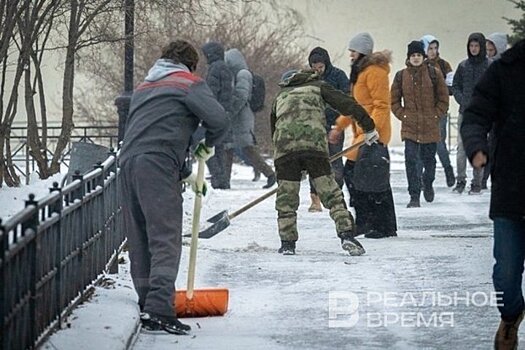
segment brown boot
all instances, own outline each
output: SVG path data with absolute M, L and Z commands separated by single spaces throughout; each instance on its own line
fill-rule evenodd
M 322 208 L 319 196 L 316 194 L 311 193 L 311 200 L 312 202 L 308 210 L 310 212 L 322 212 Z
M 507 322 L 502 319 L 501 321 L 495 337 L 495 342 L 494 344 L 495 350 L 518 350 L 518 332 L 519 326 L 524 317 L 524 313 L 523 311 L 515 321 Z

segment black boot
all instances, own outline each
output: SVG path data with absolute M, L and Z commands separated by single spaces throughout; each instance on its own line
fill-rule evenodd
M 275 173 L 273 173 L 267 177 L 267 184 L 263 186 L 263 189 L 267 189 L 273 186 L 276 182 L 276 178 Z
M 185 324 L 181 322 L 174 316 L 165 316 L 157 315 L 152 313 L 142 312 L 140 316 L 141 323 L 144 330 L 151 332 L 165 332 L 178 335 L 187 335 L 191 328 L 190 326 Z
M 425 185 L 423 191 L 424 199 L 428 202 L 430 203 L 433 202 L 435 195 L 434 189 L 433 189 L 432 185 Z
M 295 255 L 296 242 L 294 241 L 281 241 L 281 246 L 278 251 L 279 254 L 288 255 Z
M 458 192 L 460 195 L 465 189 L 466 185 L 466 181 L 459 181 L 456 183 L 456 187 L 452 190 L 455 192 Z
M 454 172 L 452 166 L 449 166 L 444 168 L 446 179 L 446 183 L 448 187 L 450 187 L 454 186 L 456 180 L 454 174 Z
M 410 202 L 408 203 L 406 207 L 409 208 L 419 208 L 420 206 L 420 201 L 419 196 L 411 196 Z

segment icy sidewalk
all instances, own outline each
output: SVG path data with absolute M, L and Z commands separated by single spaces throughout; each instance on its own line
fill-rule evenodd
M 497 311 L 487 299 L 493 291 L 491 280 L 492 262 L 492 227 L 487 215 L 489 192 L 476 196 L 454 194 L 445 185 L 442 170 L 438 168 L 435 203 L 422 202 L 422 208 L 405 209 L 408 197 L 402 164 L 394 162 L 392 177 L 400 237 L 381 240 L 360 239 L 367 250 L 367 255 L 352 258 L 342 251 L 327 210 L 313 214 L 307 212 L 309 202 L 308 183 L 303 181 L 299 213 L 299 238 L 296 256 L 281 256 L 276 253 L 279 243 L 273 197 L 267 200 L 232 220 L 230 227 L 209 240 L 201 240 L 198 256 L 196 288 L 221 286 L 230 289 L 229 311 L 224 317 L 185 319 L 193 327 L 192 336 L 154 335 L 139 333 L 133 349 L 172 349 L 174 345 L 189 349 L 351 349 L 489 349 L 499 320 Z M 133 341 L 133 331 L 137 324 L 138 310 L 125 266 L 118 276 L 108 276 L 115 280 L 114 289 L 99 288 L 91 302 L 75 311 L 71 319 L 71 328 L 60 331 L 51 338 L 45 349 L 124 349 L 128 341 Z M 201 222 L 222 210 L 234 211 L 267 191 L 259 188 L 264 184 L 264 179 L 256 183 L 251 182 L 251 168 L 237 167 L 231 191 L 213 191 L 205 200 Z M 188 250 L 185 245 L 177 287 L 185 289 Z M 186 192 L 184 226 L 188 233 L 191 223 L 192 195 Z M 329 305 L 330 295 L 333 303 L 331 319 Z

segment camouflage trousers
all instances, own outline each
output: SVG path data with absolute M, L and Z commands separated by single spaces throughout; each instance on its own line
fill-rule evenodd
M 299 164 L 294 164 L 294 160 L 288 160 L 286 164 L 275 161 L 278 186 L 275 207 L 278 213 L 278 227 L 281 240 L 292 241 L 298 240 L 297 221 L 297 210 L 299 206 L 300 200 L 299 196 L 301 179 L 301 169 L 306 170 L 309 174 L 320 198 L 321 202 L 325 208 L 329 209 L 330 216 L 335 223 L 337 235 L 341 237 L 342 232 L 354 231 L 354 221 L 352 216 L 345 204 L 343 194 L 336 181 L 331 171 L 329 162 L 327 157 L 323 157 L 311 162 L 299 162 Z M 319 173 L 319 169 L 327 169 L 327 171 L 320 171 L 328 174 L 317 176 Z M 308 169 L 311 167 L 316 167 L 316 169 Z

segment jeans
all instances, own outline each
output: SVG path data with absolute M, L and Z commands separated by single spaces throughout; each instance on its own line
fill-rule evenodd
M 411 140 L 405 140 L 405 164 L 408 183 L 408 191 L 411 197 L 415 197 L 419 198 L 421 190 L 421 178 L 426 186 L 432 186 L 435 178 L 436 161 L 435 156 L 437 147 L 436 143 L 421 144 Z M 420 160 L 423 166 L 422 168 L 418 166 L 418 160 Z
M 450 160 L 446 142 L 447 130 L 447 124 L 448 116 L 446 113 L 440 120 L 440 134 L 441 138 L 437 145 L 437 153 L 441 163 L 444 169 L 451 166 L 451 162 Z
M 462 139 L 460 133 L 458 133 L 457 138 L 457 182 L 465 182 L 466 180 L 467 157 L 464 148 Z M 473 176 L 472 183 L 481 186 L 482 179 L 483 169 L 473 169 Z M 463 118 L 463 114 L 459 114 L 458 119 L 458 130 L 460 130 Z
M 503 306 L 497 306 L 504 320 L 514 320 L 524 309 L 524 299 L 522 293 L 522 275 L 524 270 L 525 248 L 525 220 L 514 220 L 506 218 L 498 217 L 494 219 L 494 241 L 493 254 L 496 261 L 493 271 L 493 284 L 497 292 L 503 292 L 502 296 Z

